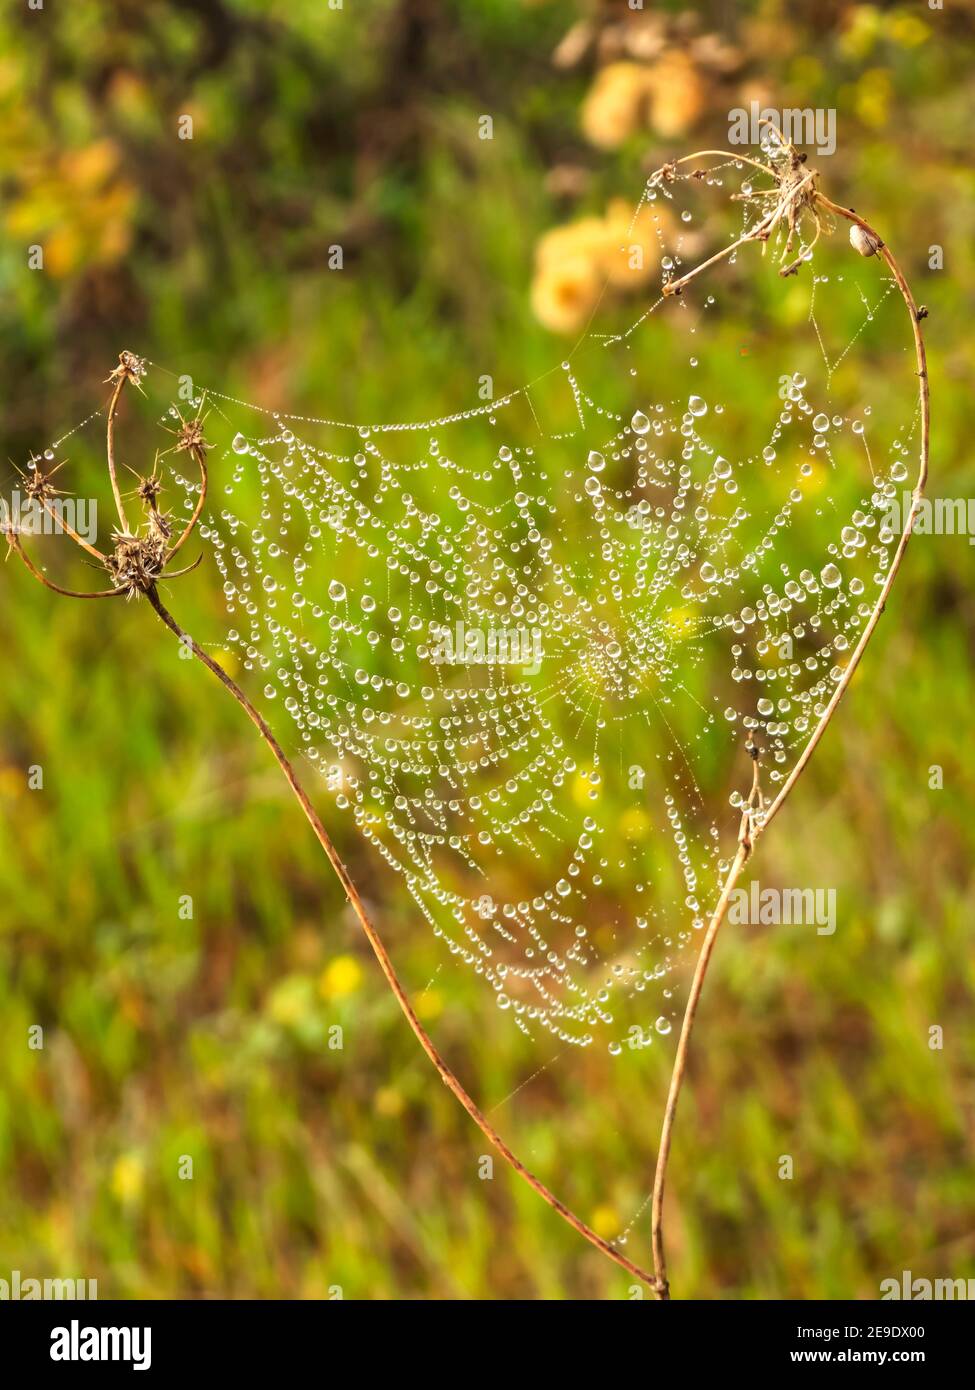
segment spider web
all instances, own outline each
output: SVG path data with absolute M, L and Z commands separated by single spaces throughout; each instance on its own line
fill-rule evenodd
M 670 296 L 662 289 L 757 224 L 771 181 L 740 160 L 702 159 L 700 167 L 647 181 L 631 227 L 650 225 L 656 267 L 638 316 L 610 296 L 566 360 L 528 385 L 439 418 L 397 423 L 270 412 L 199 381 L 192 405 L 208 411 L 210 496 L 197 533 L 222 584 L 226 624 L 193 637 L 239 657 L 243 682 L 288 749 L 301 752 L 321 791 L 404 885 L 448 960 L 478 976 L 493 1003 L 534 1043 L 554 1038 L 556 1058 L 594 1049 L 632 1064 L 663 1047 L 679 1021 L 679 990 L 735 849 L 743 794 L 751 783 L 750 745 L 759 748 L 763 795 L 773 798 L 813 732 L 877 598 L 897 541 L 889 510 L 903 490 L 920 435 L 911 341 L 902 301 L 879 258 L 860 258 L 839 233 L 790 248 L 804 259 L 797 276 L 780 277 L 785 228 L 766 247 L 744 246 Z M 172 484 L 189 514 L 200 488 L 180 455 L 170 457 Z
M 845 372 L 855 342 L 879 342 L 900 302 L 882 266 L 841 247 L 842 271 L 782 281 L 752 246 L 613 334 L 588 338 L 552 377 L 472 409 L 423 422 L 366 424 L 272 413 L 206 388 L 234 437 L 211 472 L 217 485 L 201 531 L 222 579 L 229 626 L 221 639 L 260 680 L 265 710 L 291 720 L 291 734 L 335 802 L 407 888 L 452 957 L 481 977 L 519 1028 L 576 1046 L 646 1046 L 673 1027 L 674 1008 L 661 991 L 707 916 L 728 861 L 730 816 L 748 782 L 745 741 L 760 747 L 765 791 L 774 794 L 822 713 L 883 579 L 895 536 L 884 524 L 918 424 L 912 407 L 895 438 L 875 443 L 861 370 Z M 651 210 L 664 282 L 688 270 L 713 243 L 692 208 L 701 192 L 738 192 L 748 227 L 755 174 L 730 162 L 705 176 L 650 181 L 634 217 Z M 759 349 L 703 368 L 693 338 L 727 333 L 754 274 L 767 297 L 794 294 L 817 356 L 795 343 L 769 379 L 768 359 L 783 353 L 782 334 L 759 324 Z M 650 337 L 655 369 L 645 381 L 630 360 L 636 336 Z M 189 510 L 198 486 L 177 472 Z M 560 429 L 542 424 L 561 407 Z M 837 326 L 855 329 L 832 347 Z

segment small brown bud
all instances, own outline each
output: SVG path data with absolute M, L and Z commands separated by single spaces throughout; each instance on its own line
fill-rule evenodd
M 864 227 L 855 223 L 850 227 L 850 241 L 853 248 L 863 256 L 871 256 L 877 253 L 882 243 Z

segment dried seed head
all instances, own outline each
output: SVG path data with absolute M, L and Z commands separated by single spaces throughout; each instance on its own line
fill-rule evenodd
M 126 349 L 119 356 L 119 365 L 111 372 L 109 380 L 113 381 L 124 380 L 130 381 L 138 386 L 146 373 L 145 361 Z
M 183 423 L 177 434 L 177 443 L 175 447 L 177 452 L 198 449 L 205 451 L 209 447 L 203 435 L 203 422 L 198 418 Z
M 882 245 L 878 238 L 861 225 L 854 222 L 850 228 L 850 242 L 854 249 L 863 256 L 871 256 L 876 254 Z
M 165 536 L 150 528 L 150 533 L 142 538 L 116 532 L 113 537 L 115 544 L 114 552 L 107 557 L 106 565 L 115 588 L 124 592 L 131 598 L 148 591 L 162 574 L 165 563 L 167 547 Z
M 50 477 L 44 474 L 36 461 L 32 460 L 24 476 L 24 490 L 28 498 L 44 503 L 57 495 L 57 490 L 50 481 Z

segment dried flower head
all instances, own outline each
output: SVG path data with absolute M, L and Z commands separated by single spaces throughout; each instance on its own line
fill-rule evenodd
M 146 374 L 145 360 L 130 351 L 124 349 L 120 354 L 118 364 L 112 371 L 106 380 L 110 382 L 130 382 L 134 385 L 141 387 L 141 382 Z
M 150 508 L 155 509 L 157 499 L 162 490 L 162 484 L 157 475 L 154 473 L 148 477 L 140 478 L 136 491 L 137 496 Z
M 162 575 L 166 560 L 166 537 L 150 529 L 145 536 L 135 536 L 117 532 L 113 534 L 115 548 L 112 554 L 106 557 L 105 564 L 115 588 L 124 593 L 129 599 L 148 592 Z
M 205 450 L 209 447 L 204 437 L 203 430 L 203 421 L 199 416 L 189 421 L 181 421 L 181 427 L 177 433 L 177 443 L 175 447 L 176 452 L 191 451 L 198 449 Z
M 31 460 L 26 472 L 21 473 L 25 493 L 28 498 L 43 503 L 51 500 L 58 495 L 58 490 L 51 481 L 52 474 L 43 472 L 37 460 Z

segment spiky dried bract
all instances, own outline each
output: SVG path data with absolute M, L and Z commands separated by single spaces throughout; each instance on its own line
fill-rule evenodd
M 150 527 L 146 535 L 134 536 L 116 532 L 113 536 L 116 549 L 106 558 L 106 565 L 115 588 L 124 592 L 129 599 L 149 592 L 163 573 L 166 558 L 167 538 L 158 530 Z
M 44 473 L 36 462 L 32 461 L 26 472 L 22 475 L 25 493 L 28 498 L 43 503 L 49 501 L 59 494 L 51 481 L 50 475 Z
M 157 476 L 155 474 L 140 479 L 136 492 L 139 498 L 149 507 L 155 507 L 157 499 L 162 490 L 162 484 Z
M 181 427 L 177 434 L 176 452 L 201 450 L 205 452 L 209 446 L 203 435 L 203 421 L 198 417 L 186 422 L 182 422 Z

